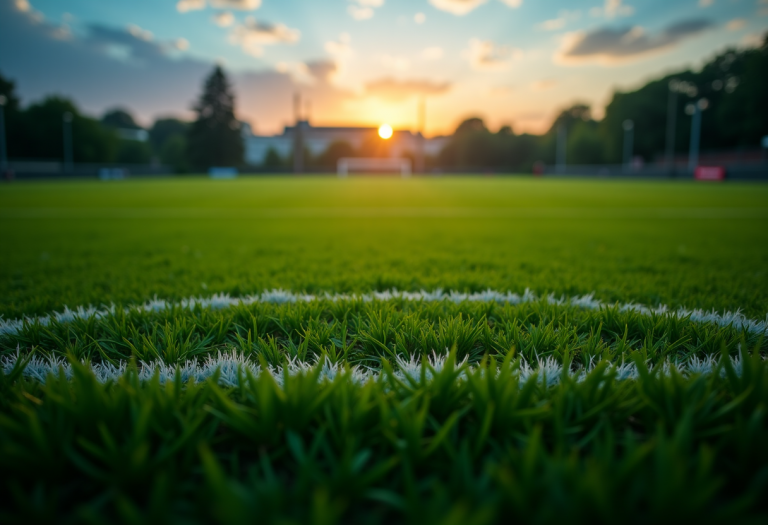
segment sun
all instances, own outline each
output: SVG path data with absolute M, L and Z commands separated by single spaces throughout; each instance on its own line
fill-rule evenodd
M 378 132 L 380 137 L 385 140 L 391 138 L 393 134 L 393 130 L 391 126 L 388 124 L 384 124 L 379 127 Z

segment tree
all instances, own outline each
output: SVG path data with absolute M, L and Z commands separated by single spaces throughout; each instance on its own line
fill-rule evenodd
M 21 112 L 21 120 L 19 129 L 13 131 L 19 139 L 13 143 L 14 150 L 10 151 L 10 156 L 17 158 L 58 160 L 63 158 L 63 115 L 68 112 L 73 115 L 72 126 L 73 152 L 74 162 L 113 162 L 116 157 L 119 139 L 114 131 L 106 128 L 97 120 L 83 116 L 73 102 L 67 99 L 55 96 L 46 98 L 41 102 L 33 104 Z
M 243 161 L 244 146 L 240 130 L 240 123 L 235 117 L 235 102 L 230 85 L 221 67 L 217 66 L 205 82 L 203 93 L 194 108 L 197 114 L 197 120 L 190 126 L 187 138 L 187 156 L 193 168 L 205 170 L 213 166 L 239 166 Z
M 173 167 L 175 173 L 187 173 L 189 170 L 189 165 L 187 159 L 187 144 L 185 136 L 181 134 L 173 134 L 165 140 L 160 151 L 160 159 L 163 164 Z
M 270 170 L 277 170 L 283 168 L 284 164 L 282 159 L 279 154 L 274 148 L 270 147 L 267 151 L 263 163 L 263 168 Z
M 348 142 L 342 141 L 335 141 L 329 145 L 325 151 L 314 160 L 317 166 L 325 170 L 336 171 L 338 160 L 344 157 L 351 157 L 356 155 L 354 149 Z
M 709 108 L 703 113 L 701 143 L 701 149 L 759 148 L 760 138 L 768 133 L 768 71 L 768 34 L 762 45 L 756 48 L 738 49 L 727 49 L 710 60 L 698 71 L 684 70 L 653 81 L 632 92 L 617 92 L 606 108 L 605 118 L 600 124 L 600 131 L 606 146 L 607 162 L 621 162 L 623 138 L 622 123 L 628 119 L 633 120 L 635 127 L 634 153 L 650 160 L 663 154 L 666 147 L 666 129 L 670 82 L 682 87 L 677 89 L 675 148 L 678 153 L 688 151 L 692 118 L 685 113 L 685 106 L 702 98 L 708 99 Z
M 161 153 L 167 141 L 173 137 L 177 136 L 181 136 L 186 144 L 186 137 L 190 123 L 174 118 L 162 118 L 156 120 L 149 131 L 149 139 L 155 151 Z
M 568 134 L 566 148 L 566 159 L 569 164 L 601 164 L 604 160 L 604 141 L 600 135 L 597 122 L 590 120 L 588 121 L 575 122 Z
M 7 154 L 9 158 L 18 157 L 19 145 L 22 138 L 20 132 L 22 124 L 21 119 L 20 102 L 15 93 L 15 82 L 0 75 L 0 95 L 5 97 L 4 115 L 5 123 Z
M 4 96 L 6 100 L 4 109 L 6 113 L 17 112 L 19 111 L 19 100 L 15 93 L 15 82 L 5 78 L 0 74 L 0 95 Z
M 143 129 L 135 121 L 132 115 L 126 110 L 119 108 L 115 108 L 105 113 L 101 120 L 102 124 L 109 127 L 121 129 Z
M 131 140 L 120 140 L 117 151 L 117 155 L 116 159 L 118 163 L 135 164 L 147 164 L 151 162 L 152 158 L 152 150 L 150 145 L 146 142 Z

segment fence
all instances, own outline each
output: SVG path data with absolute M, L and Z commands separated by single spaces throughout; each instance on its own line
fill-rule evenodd
M 129 177 L 159 177 L 171 175 L 174 171 L 171 167 L 163 165 L 147 164 L 106 164 L 76 163 L 72 165 L 70 169 L 66 169 L 63 162 L 55 161 L 40 161 L 28 160 L 16 161 L 12 160 L 8 164 L 9 172 L 15 178 L 21 180 L 33 180 L 83 178 L 119 179 Z
M 547 176 L 560 176 L 620 178 L 675 179 L 682 180 L 693 180 L 693 172 L 686 167 L 678 165 L 674 166 L 666 166 L 662 164 L 648 164 L 643 166 L 629 165 L 568 165 L 564 166 L 548 165 L 543 167 L 541 174 Z M 768 163 L 751 163 L 747 164 L 728 164 L 724 166 L 726 173 L 726 179 L 742 181 L 768 181 Z

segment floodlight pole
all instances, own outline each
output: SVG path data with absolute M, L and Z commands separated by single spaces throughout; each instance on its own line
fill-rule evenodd
M 557 151 L 556 153 L 557 173 L 564 174 L 566 170 L 566 153 L 567 131 L 566 124 L 562 122 L 558 125 L 557 134 Z
M 419 99 L 418 116 L 417 145 L 415 173 L 423 173 L 425 170 L 425 137 L 424 137 L 426 121 L 426 98 L 423 94 Z
M 634 126 L 634 122 L 628 119 L 623 122 L 624 136 L 623 159 L 625 170 L 629 170 L 631 167 L 633 152 Z
M 767 135 L 762 138 L 761 142 L 762 152 L 762 158 L 764 163 L 768 161 L 768 135 Z
M 5 128 L 5 122 L 4 111 L 7 99 L 4 95 L 0 95 L 0 176 L 5 176 L 8 167 Z
M 699 164 L 699 159 L 702 119 L 702 111 L 706 108 L 708 103 L 706 99 L 700 99 L 695 103 L 690 105 L 692 108 L 692 122 L 689 152 L 689 161 L 688 166 L 689 172 L 693 173 Z
M 301 124 L 301 95 L 297 92 L 294 97 L 295 126 L 294 129 L 294 173 L 303 173 L 303 155 L 304 151 Z
M 674 172 L 674 163 L 675 141 L 676 128 L 677 106 L 677 97 L 678 85 L 677 81 L 673 80 L 669 83 L 668 105 L 667 116 L 666 143 L 666 164 L 671 176 Z
M 63 148 L 64 170 L 67 174 L 73 172 L 73 150 L 72 127 L 73 115 L 70 111 L 63 114 Z

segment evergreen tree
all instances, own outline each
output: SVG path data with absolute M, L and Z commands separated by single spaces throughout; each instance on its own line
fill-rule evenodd
M 234 97 L 229 83 L 221 67 L 217 66 L 205 82 L 203 93 L 194 108 L 197 114 L 197 119 L 189 128 L 187 140 L 187 153 L 190 163 L 194 168 L 205 170 L 213 166 L 238 166 L 242 163 L 244 150 L 240 126 L 234 115 Z

